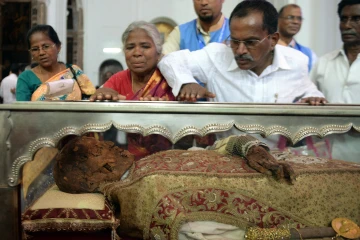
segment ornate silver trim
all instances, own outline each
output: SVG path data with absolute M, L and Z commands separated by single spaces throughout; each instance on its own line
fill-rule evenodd
M 9 186 L 16 186 L 19 180 L 20 171 L 23 165 L 27 162 L 31 161 L 36 151 L 43 147 L 55 147 L 62 138 L 71 135 L 75 135 L 79 136 L 84 134 L 88 132 L 103 132 L 111 128 L 112 124 L 112 120 L 111 122 L 104 124 L 87 124 L 80 128 L 79 130 L 74 127 L 66 127 L 61 129 L 61 130 L 54 134 L 52 138 L 40 138 L 35 140 L 31 142 L 27 152 L 25 156 L 20 156 L 13 162 L 11 170 L 11 175 L 8 179 Z
M 249 125 L 242 125 L 235 123 L 235 127 L 239 130 L 243 132 L 245 132 L 251 134 L 259 134 L 263 136 L 266 136 L 266 128 L 260 125 L 255 124 Z
M 12 166 L 11 172 L 11 176 L 8 178 L 8 182 L 10 186 L 15 186 L 18 184 L 19 178 L 18 180 L 21 167 L 26 163 L 26 162 L 31 161 L 32 158 L 28 156 L 23 156 L 18 158 L 14 161 L 14 162 Z
M 192 135 L 205 136 L 210 133 L 229 131 L 234 125 L 240 131 L 251 134 L 260 134 L 265 137 L 277 134 L 284 136 L 294 144 L 300 141 L 304 138 L 308 136 L 314 135 L 322 138 L 330 134 L 337 133 L 345 133 L 351 130 L 353 124 L 351 123 L 343 125 L 326 125 L 320 128 L 312 127 L 303 127 L 294 134 L 287 128 L 279 125 L 275 125 L 267 128 L 259 124 L 241 125 L 233 121 L 223 124 L 212 123 L 200 128 L 193 126 L 186 126 L 173 135 L 168 128 L 160 125 L 153 125 L 146 128 L 138 124 L 134 124 L 122 125 L 111 121 L 104 124 L 87 124 L 78 129 L 75 127 L 66 127 L 57 132 L 51 137 L 45 137 L 37 139 L 31 142 L 26 153 L 15 160 L 12 165 L 11 174 L 8 179 L 9 186 L 14 186 L 18 184 L 20 170 L 25 163 L 32 160 L 34 153 L 41 148 L 46 146 L 55 147 L 62 138 L 69 135 L 82 135 L 88 132 L 103 132 L 110 129 L 113 124 L 118 130 L 119 130 L 129 133 L 137 133 L 146 136 L 153 134 L 159 134 L 170 140 L 173 143 L 188 135 Z M 354 126 L 355 131 L 360 132 L 360 127 Z
M 357 130 L 355 131 L 360 132 L 360 127 L 353 125 L 354 130 Z
M 251 134 L 259 134 L 263 136 L 263 137 L 267 137 L 272 135 L 279 134 L 285 137 L 290 140 L 292 144 L 296 144 L 303 139 L 309 136 L 317 136 L 323 138 L 328 135 L 336 133 L 337 134 L 349 132 L 352 127 L 352 123 L 344 125 L 327 125 L 323 127 L 319 128 L 311 127 L 304 127 L 294 134 L 291 134 L 290 130 L 285 127 L 279 126 L 277 125 L 266 128 L 260 125 L 245 125 L 235 124 L 235 127 L 241 131 Z M 353 127 L 358 131 L 360 132 L 360 128 Z
M 235 121 L 231 121 L 231 122 L 224 124 L 219 124 L 213 123 L 215 124 L 209 124 L 200 129 L 194 126 L 188 126 L 183 128 L 171 138 L 172 143 L 176 143 L 178 141 L 182 138 L 188 135 L 197 135 L 203 137 L 210 133 L 220 132 L 224 132 L 230 130 L 233 126 Z
M 109 123 L 101 124 L 87 124 L 82 127 L 79 131 L 80 135 L 82 135 L 89 132 L 103 132 L 109 130 L 113 124 L 113 123 L 111 120 Z
M 166 127 L 159 125 L 153 125 L 149 127 L 146 128 L 141 126 L 142 125 L 134 124 L 122 125 L 117 123 L 113 123 L 114 126 L 119 130 L 129 133 L 135 133 L 140 134 L 144 136 L 147 136 L 153 134 L 158 134 L 163 136 L 168 139 L 171 139 L 171 133 Z
M 328 135 L 333 134 L 338 134 L 345 133 L 351 130 L 353 124 L 351 123 L 344 125 L 327 125 L 319 129 L 314 127 L 307 127 L 302 129 L 295 134 L 291 139 L 293 144 L 295 144 L 300 141 L 306 137 L 314 135 L 315 136 L 319 136 L 317 137 L 323 138 Z
M 31 156 L 38 150 L 43 147 L 55 147 L 55 143 L 56 144 L 53 140 L 54 139 L 46 138 L 41 138 L 32 142 L 29 147 L 28 152 L 30 153 L 30 157 Z
M 57 143 L 63 138 L 69 135 L 75 135 L 79 136 L 80 134 L 79 130 L 75 129 L 77 128 L 71 127 L 66 127 L 62 129 L 55 134 L 54 135 L 54 142 Z

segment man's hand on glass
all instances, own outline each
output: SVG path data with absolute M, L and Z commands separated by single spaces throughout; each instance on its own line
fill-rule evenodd
M 112 101 L 125 100 L 126 98 L 125 96 L 121 95 L 116 91 L 110 88 L 100 88 L 96 90 L 95 94 L 91 95 L 89 99 L 89 101 L 94 101 L 98 100 L 99 101 L 103 101 L 107 100 Z
M 298 102 L 303 103 L 308 103 L 310 105 L 316 106 L 323 105 L 327 103 L 327 100 L 325 98 L 319 97 L 310 97 L 306 98 L 303 98 Z
M 150 96 L 140 97 L 140 99 L 138 100 L 143 101 L 170 101 L 168 96 L 160 97 L 153 96 L 149 95 Z
M 205 88 L 198 84 L 194 83 L 191 83 L 183 85 L 178 96 L 177 95 L 177 100 L 182 101 L 188 101 L 195 102 L 198 100 L 196 99 L 205 98 L 213 98 L 217 96 L 214 93 L 210 92 Z

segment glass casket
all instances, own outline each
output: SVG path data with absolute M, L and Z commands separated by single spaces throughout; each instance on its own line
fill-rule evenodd
M 111 229 L 110 239 L 115 239 L 115 229 L 125 227 L 125 232 L 138 231 L 131 236 L 135 238 L 176 239 L 182 223 L 199 221 L 212 221 L 235 226 L 245 231 L 248 226 L 273 227 L 291 226 L 295 228 L 314 227 L 330 227 L 331 220 L 342 216 L 360 224 L 360 157 L 360 105 L 330 105 L 316 107 L 304 105 L 213 103 L 143 102 L 80 102 L 26 102 L 0 106 L 0 133 L 1 199 L 2 205 L 0 217 L 2 239 L 25 239 L 31 232 L 48 231 L 65 231 L 80 230 L 97 232 L 106 229 Z M 156 155 L 156 159 L 139 159 L 130 171 L 130 177 L 119 180 L 121 182 L 103 187 L 107 200 L 102 199 L 100 192 L 93 198 L 88 195 L 61 195 L 58 190 L 48 199 L 43 198 L 53 186 L 51 162 L 68 137 L 90 134 L 104 139 L 116 141 L 122 147 L 127 148 L 126 134 L 135 133 L 145 136 L 160 135 L 170 142 L 173 155 Z M 228 158 L 210 159 L 201 158 L 201 152 L 191 159 L 176 159 L 176 150 L 191 147 L 202 147 L 208 143 L 199 141 L 207 136 L 219 139 L 230 135 L 245 134 L 252 134 L 269 145 L 279 161 L 293 162 L 297 176 L 295 183 L 280 182 L 272 177 L 258 173 L 242 162 L 241 171 Z M 99 205 L 89 212 L 90 199 Z M 75 211 L 66 201 L 78 204 Z M 65 220 L 54 220 L 55 215 L 62 215 Z M 43 163 L 31 165 L 35 160 Z M 56 201 L 59 205 L 51 206 Z M 95 223 L 91 215 L 96 217 Z M 336 159 L 345 161 L 331 161 Z

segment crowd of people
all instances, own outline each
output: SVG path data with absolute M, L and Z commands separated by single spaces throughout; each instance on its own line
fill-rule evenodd
M 198 18 L 176 27 L 165 42 L 154 24 L 143 21 L 132 22 L 122 34 L 123 51 L 128 69 L 115 73 L 109 71 L 107 81 L 97 89 L 79 66 L 58 61 L 58 56 L 62 45 L 56 32 L 50 25 L 37 25 L 31 28 L 27 35 L 27 42 L 33 65 L 27 70 L 19 70 L 19 66 L 12 64 L 10 74 L 1 82 L 0 95 L 6 104 L 15 101 L 75 100 L 106 101 L 196 101 L 203 99 L 213 102 L 262 103 L 305 103 L 319 107 L 327 103 L 360 104 L 360 97 L 356 92 L 360 85 L 360 0 L 341 0 L 338 6 L 338 13 L 340 20 L 340 32 L 343 44 L 341 48 L 319 58 L 311 49 L 302 45 L 295 40 L 295 35 L 300 31 L 302 20 L 301 8 L 294 4 L 286 5 L 279 11 L 267 0 L 244 0 L 237 5 L 228 18 L 222 14 L 221 10 L 224 0 L 193 0 L 194 8 Z M 98 140 L 92 136 L 76 139 L 64 148 L 56 159 L 55 178 L 61 190 L 68 184 L 79 189 L 71 189 L 67 192 L 86 192 L 99 191 L 100 185 L 107 181 L 109 185 L 103 191 L 107 194 L 111 193 L 119 203 L 129 203 L 133 207 L 122 208 L 119 214 L 127 217 L 121 218 L 121 227 L 127 226 L 126 222 L 148 219 L 154 209 L 159 209 L 157 194 L 165 197 L 167 206 L 187 186 L 186 195 L 194 189 L 197 197 L 204 193 L 201 185 L 211 186 L 208 202 L 210 212 L 215 212 L 214 206 L 219 205 L 227 212 L 238 212 L 237 208 L 226 210 L 221 199 L 230 192 L 240 191 L 252 209 L 250 213 L 244 212 L 249 223 L 249 216 L 266 213 L 266 209 L 283 214 L 301 227 L 300 218 L 309 223 L 313 221 L 320 226 L 325 226 L 332 215 L 327 212 L 356 216 L 357 199 L 355 171 L 345 175 L 345 169 L 356 168 L 349 163 L 338 163 L 333 166 L 332 161 L 303 173 L 298 185 L 295 185 L 295 162 L 286 163 L 274 158 L 266 144 L 250 136 L 233 136 L 214 142 L 210 135 L 201 139 L 190 140 L 206 142 L 209 151 L 198 150 L 209 155 L 210 162 L 195 164 L 188 153 L 169 151 L 151 165 L 151 157 L 157 157 L 157 152 L 175 148 L 169 140 L 160 135 L 153 134 L 148 136 L 132 133 L 126 135 L 128 153 L 108 142 Z M 333 140 L 333 158 L 352 161 L 350 154 L 357 151 L 359 133 L 355 136 L 335 136 Z M 208 235 L 215 231 L 204 220 L 216 221 L 212 214 L 209 218 L 189 218 L 199 227 L 185 231 L 187 236 L 201 230 Z M 247 177 L 256 170 L 267 175 L 274 175 L 277 180 L 286 179 L 296 187 L 291 188 L 260 178 Z M 342 175 L 336 179 L 322 176 L 324 170 L 336 170 L 338 166 Z M 169 212 L 181 213 L 185 201 L 174 200 L 174 207 Z M 123 172 L 117 171 L 125 158 L 131 159 Z M 246 205 L 233 198 L 229 193 L 229 205 Z M 206 174 L 190 175 L 191 170 L 206 169 Z M 243 160 L 229 161 L 228 154 L 240 156 Z M 160 220 L 169 225 L 174 224 L 175 215 L 171 214 L 171 220 Z M 152 177 L 136 179 L 138 172 Z M 179 156 L 185 158 L 179 163 L 171 159 Z M 244 232 L 227 224 L 239 235 Z M 128 175 L 123 174 L 130 166 L 134 166 Z M 124 186 L 118 179 L 128 178 Z M 333 193 L 338 197 L 326 202 Z M 83 190 L 87 183 L 92 188 Z M 218 191 L 225 187 L 226 194 Z M 262 197 L 256 200 L 255 193 Z M 189 202 L 192 210 L 196 206 Z M 77 182 L 85 178 L 87 182 Z M 331 187 L 332 191 L 322 191 Z M 137 182 L 145 187 L 139 188 Z M 129 192 L 134 185 L 134 192 Z M 348 181 L 352 176 L 354 181 Z M 143 158 L 151 154 L 150 158 Z M 324 222 L 317 222 L 317 218 Z
M 175 98 L 195 101 L 199 98 L 204 97 L 211 101 L 222 102 L 258 102 L 273 103 L 282 102 L 291 103 L 299 101 L 316 105 L 324 103 L 357 103 L 357 87 L 358 55 L 360 50 L 359 29 L 360 2 L 356 0 L 342 0 L 337 8 L 340 21 L 340 32 L 344 44 L 341 48 L 318 59 L 315 53 L 309 48 L 302 45 L 295 40 L 295 35 L 300 31 L 303 18 L 301 8 L 294 3 L 282 7 L 279 12 L 269 2 L 260 0 L 252 1 L 244 1 L 238 4 L 228 18 L 221 13 L 224 0 L 193 0 L 194 8 L 198 18 L 175 27 L 164 44 L 157 30 L 152 24 L 141 21 L 130 24 L 122 39 L 128 70 L 112 75 L 102 87 L 96 91 L 81 69 L 75 65 L 61 63 L 56 58 L 62 46 L 55 29 L 47 25 L 37 25 L 27 33 L 27 42 L 32 62 L 38 64 L 30 70 L 19 75 L 14 63 L 11 73 L 2 81 L 1 96 L 7 104 L 15 99 L 19 101 L 42 100 L 55 97 L 45 97 L 46 90 L 44 83 L 55 82 L 60 79 L 69 79 L 66 90 L 54 98 L 66 100 L 77 99 L 85 95 L 92 95 L 91 100 L 111 99 L 146 100 L 174 100 Z M 59 90 L 54 83 L 51 96 L 58 95 Z M 150 93 L 152 89 L 164 89 L 163 93 Z M 155 81 L 156 76 L 162 80 Z
M 295 35 L 300 31 L 303 18 L 300 6 L 293 4 L 285 5 L 278 12 L 272 4 L 264 0 L 246 0 L 239 3 L 228 18 L 223 15 L 221 10 L 224 0 L 193 0 L 194 8 L 198 18 L 178 26 L 171 32 L 165 43 L 154 25 L 144 21 L 138 21 L 130 24 L 123 34 L 122 41 L 128 69 L 111 75 L 104 85 L 96 89 L 88 78 L 78 66 L 58 61 L 58 55 L 61 49 L 61 43 L 55 30 L 50 25 L 36 25 L 27 33 L 27 42 L 32 61 L 36 66 L 19 74 L 15 67 L 11 69 L 11 74 L 2 81 L 0 95 L 6 104 L 15 101 L 62 100 L 80 100 L 87 96 L 91 101 L 114 100 L 137 100 L 168 101 L 177 100 L 196 101 L 200 99 L 216 102 L 262 103 L 307 103 L 311 105 L 322 105 L 326 103 L 336 103 L 355 104 L 360 102 L 357 90 L 360 86 L 359 78 L 360 72 L 360 0 L 342 0 L 338 6 L 338 15 L 340 19 L 340 32 L 343 43 L 341 48 L 322 57 L 318 58 L 311 49 L 300 44 L 295 39 Z M 156 144 L 150 144 L 154 150 L 137 149 L 136 152 L 157 152 Z M 149 142 L 158 142 L 157 138 Z

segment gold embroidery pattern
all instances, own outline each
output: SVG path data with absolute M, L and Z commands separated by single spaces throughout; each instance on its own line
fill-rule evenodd
M 53 230 L 60 231 L 65 230 L 65 231 L 69 230 L 76 231 L 90 230 L 90 231 L 109 228 L 110 229 L 115 229 L 119 225 L 119 221 L 115 219 L 112 207 L 110 203 L 106 201 L 105 205 L 103 210 L 83 209 L 61 208 L 55 208 L 31 210 L 31 209 L 26 210 L 22 217 L 22 224 L 25 231 L 31 232 Z
M 201 218 L 196 220 L 205 220 L 212 221 L 212 215 L 206 216 L 208 213 L 217 213 L 224 216 L 228 215 L 237 219 L 241 219 L 244 224 L 245 221 L 247 226 L 272 227 L 276 227 L 282 225 L 292 225 L 298 227 L 306 227 L 303 223 L 299 222 L 269 206 L 254 199 L 234 192 L 217 189 L 196 189 L 177 192 L 164 196 L 157 205 L 152 214 L 152 218 L 149 229 L 150 233 L 145 233 L 145 238 L 158 236 L 158 239 L 171 239 L 171 232 L 175 229 L 173 225 L 180 214 L 181 222 L 188 221 L 187 216 L 194 212 L 204 214 Z M 233 225 L 239 224 L 233 221 Z
M 191 152 L 175 150 L 155 154 L 135 163 L 130 170 L 129 176 L 124 180 L 106 183 L 102 187 L 102 191 L 114 201 L 119 203 L 121 212 L 119 217 L 121 221 L 121 229 L 149 238 L 155 228 L 162 226 L 172 226 L 170 233 L 166 232 L 169 228 L 162 230 L 167 237 L 175 236 L 181 225 L 182 221 L 195 221 L 208 220 L 221 222 L 241 227 L 248 227 L 250 219 L 255 226 L 262 222 L 277 225 L 285 224 L 284 215 L 292 222 L 306 226 L 327 226 L 332 219 L 338 216 L 342 216 L 352 219 L 360 219 L 360 211 L 358 202 L 360 190 L 360 165 L 348 162 L 338 161 L 326 161 L 308 156 L 291 160 L 285 158 L 294 169 L 298 179 L 291 185 L 277 181 L 273 178 L 255 172 L 246 165 L 245 161 L 238 157 L 230 156 L 226 158 L 211 151 Z M 251 205 L 245 203 L 253 199 L 258 201 Z M 238 208 L 245 209 L 243 215 L 238 213 Z M 219 212 L 218 208 L 224 208 L 224 212 Z M 155 225 L 150 228 L 152 222 Z
M 214 176 L 214 175 L 227 177 L 241 174 L 242 175 L 249 175 L 256 176 L 258 173 L 247 165 L 245 160 L 237 156 L 228 156 L 225 158 L 224 156 L 213 151 L 198 151 L 170 150 L 165 152 L 160 152 L 147 157 L 137 162 L 133 171 L 131 181 L 136 181 L 143 177 L 153 174 L 169 173 L 174 174 L 189 174 L 189 175 L 202 173 L 208 175 Z M 341 170 L 346 171 L 360 171 L 360 164 L 340 161 L 333 161 L 311 156 L 296 156 L 287 152 L 274 152 L 274 157 L 282 161 L 286 161 L 295 168 L 296 172 L 300 174 L 300 173 L 337 171 Z

